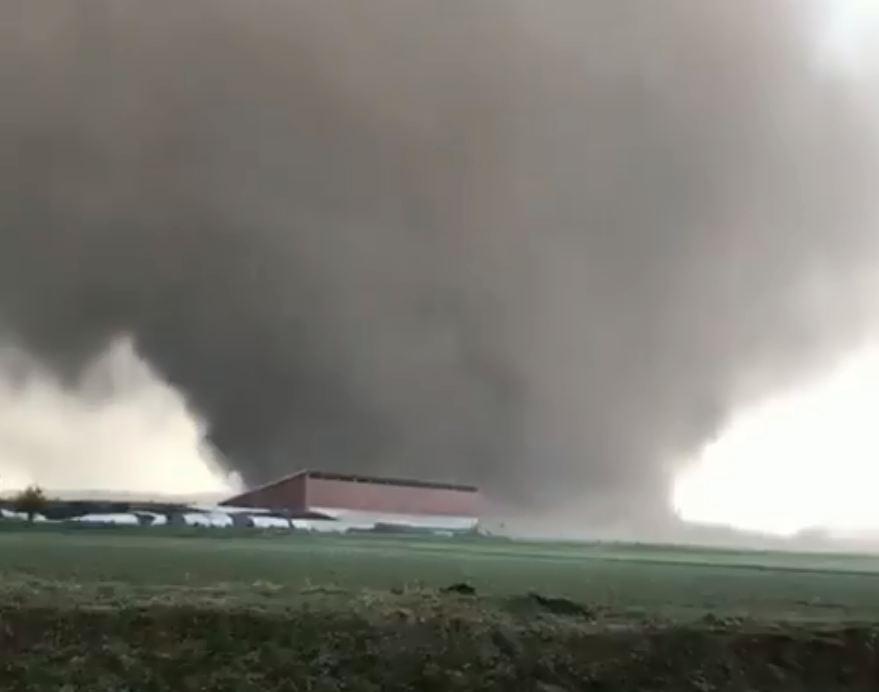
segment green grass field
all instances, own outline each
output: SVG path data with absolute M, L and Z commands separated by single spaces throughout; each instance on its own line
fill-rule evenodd
M 141 587 L 181 586 L 198 587 L 222 586 L 232 591 L 246 591 L 257 583 L 274 587 L 280 598 L 288 598 L 316 584 L 347 591 L 440 588 L 465 581 L 486 597 L 514 596 L 532 591 L 597 604 L 622 612 L 631 610 L 686 618 L 707 613 L 765 618 L 879 620 L 879 560 L 875 557 L 742 552 L 627 546 L 296 534 L 250 538 L 167 537 L 139 534 L 135 531 L 79 530 L 66 532 L 24 531 L 0 534 L 0 573 L 8 579 L 25 577 L 81 583 L 109 582 Z
M 463 539 L 258 533 L 228 537 L 216 531 L 67 530 L 24 527 L 0 533 L 0 651 L 19 651 L 14 664 L 0 665 L 0 688 L 36 690 L 117 689 L 342 690 L 400 689 L 575 690 L 600 682 L 608 689 L 779 689 L 804 679 L 823 681 L 820 690 L 849 689 L 879 656 L 874 626 L 879 624 L 879 559 L 870 556 L 757 553 L 650 546 L 565 544 Z M 443 588 L 463 582 L 473 587 L 475 595 L 444 594 Z M 301 686 L 285 687 L 278 676 L 301 678 Z M 737 676 L 750 687 L 717 687 Z M 163 678 L 177 670 L 190 670 L 190 677 Z M 840 675 L 847 686 L 834 687 Z

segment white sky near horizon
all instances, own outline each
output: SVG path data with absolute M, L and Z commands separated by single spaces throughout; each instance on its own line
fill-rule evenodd
M 55 493 L 86 490 L 104 494 L 119 492 L 139 494 L 198 495 L 204 493 L 226 494 L 240 488 L 240 480 L 223 473 L 214 452 L 204 444 L 204 425 L 190 409 L 180 393 L 161 380 L 149 366 L 140 359 L 129 340 L 120 338 L 90 365 L 79 389 L 65 388 L 53 375 L 13 348 L 0 349 L 0 493 L 8 493 L 36 483 Z M 23 374 L 13 378 L 13 371 Z
M 805 384 L 743 410 L 716 439 L 709 442 L 675 482 L 671 498 L 679 516 L 688 521 L 721 525 L 779 535 L 791 535 L 806 528 L 819 528 L 848 536 L 879 531 L 879 376 L 879 314 L 875 346 L 863 346 Z M 840 78 L 861 80 L 859 88 L 879 90 L 879 0 L 816 0 L 816 56 L 824 68 L 836 71 Z

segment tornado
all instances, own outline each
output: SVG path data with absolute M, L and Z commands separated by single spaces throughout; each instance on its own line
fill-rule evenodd
M 403 0 L 251 0 L 7 0 L 0 9 L 0 325 L 0 483 L 11 473 L 51 486 L 180 490 L 258 484 L 302 468 L 475 483 L 498 502 L 533 511 L 572 501 L 601 517 L 650 522 L 667 515 L 669 482 L 678 462 L 711 437 L 742 403 L 826 362 L 870 330 L 875 250 L 876 112 L 871 96 L 821 63 L 804 4 L 777 0 L 562 0 L 453 3 Z

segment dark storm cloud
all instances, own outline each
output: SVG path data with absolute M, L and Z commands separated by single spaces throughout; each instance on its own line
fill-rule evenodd
M 132 334 L 141 355 L 185 394 L 210 425 L 212 440 L 250 483 L 305 466 L 476 481 L 500 497 L 538 504 L 566 494 L 661 505 L 666 461 L 692 450 L 729 414 L 740 378 L 799 367 L 837 345 L 839 329 L 857 330 L 857 310 L 839 307 L 872 244 L 860 219 L 867 202 L 868 112 L 847 87 L 814 69 L 806 40 L 788 2 L 655 0 L 510 2 L 137 0 L 13 0 L 0 7 L 0 313 L 8 331 L 71 381 L 85 362 L 117 334 Z

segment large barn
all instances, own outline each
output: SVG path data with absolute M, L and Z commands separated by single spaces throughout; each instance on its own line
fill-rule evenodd
M 455 529 L 469 528 L 477 525 L 481 501 L 479 490 L 472 486 L 303 470 L 228 499 L 220 505 L 230 507 L 262 508 L 295 512 L 324 514 L 347 522 L 360 523 L 382 522 Z

